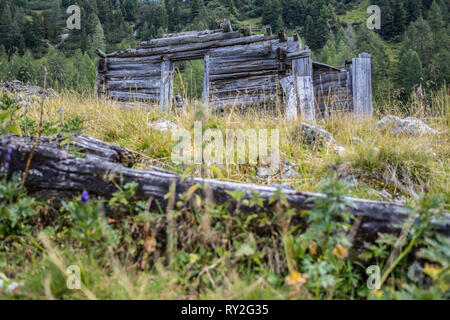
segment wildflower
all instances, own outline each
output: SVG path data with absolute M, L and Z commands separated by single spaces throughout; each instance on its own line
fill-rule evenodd
M 28 108 L 24 110 L 26 111 L 24 112 L 25 114 L 29 113 L 29 109 Z
M 348 250 L 340 244 L 338 244 L 333 250 L 332 252 L 337 258 L 342 260 L 348 256 Z
M 285 278 L 285 282 L 289 285 L 294 286 L 300 286 L 304 284 L 309 280 L 309 276 L 308 275 L 304 275 L 295 270 L 293 271 L 292 271 L 290 275 Z
M 437 144 L 441 144 L 441 141 L 439 140 L 438 139 Z
M 15 292 L 19 289 L 20 285 L 19 283 L 15 282 L 11 283 L 7 288 L 7 290 L 11 292 Z
M 82 203 L 86 204 L 89 200 L 89 195 L 87 191 L 83 191 L 81 198 Z
M 423 272 L 434 280 L 434 281 L 438 279 L 443 270 L 439 266 L 426 263 L 424 269 L 423 267 Z
M 382 299 L 383 291 L 381 290 L 372 290 L 372 293 L 376 296 L 378 300 L 381 300 Z

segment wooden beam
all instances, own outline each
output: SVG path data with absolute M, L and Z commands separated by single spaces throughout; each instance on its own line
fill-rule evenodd
M 303 57 L 292 60 L 292 64 L 294 80 L 297 95 L 298 103 L 302 118 L 307 121 L 311 122 L 315 122 L 316 115 L 315 114 L 314 93 L 314 89 L 312 77 L 312 62 L 309 56 Z
M 220 33 L 201 35 L 188 35 L 168 38 L 156 39 L 139 43 L 139 48 L 150 48 L 163 47 L 173 45 L 179 45 L 197 43 L 201 43 L 213 41 L 237 38 L 241 37 L 239 32 L 229 32 L 227 33 Z
M 373 112 L 372 95 L 371 65 L 371 59 L 370 54 L 366 53 L 361 53 L 357 58 L 353 59 L 352 68 L 352 80 L 353 98 L 353 102 L 354 112 L 357 117 L 362 118 L 367 117 L 371 117 Z
M 206 105 L 207 104 L 209 103 L 210 89 L 210 57 L 208 53 L 204 58 L 204 65 L 203 84 L 203 101 Z

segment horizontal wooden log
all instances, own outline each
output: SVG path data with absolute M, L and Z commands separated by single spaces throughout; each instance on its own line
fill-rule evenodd
M 344 82 L 339 83 L 337 82 L 330 82 L 322 84 L 313 83 L 314 87 L 314 88 L 316 91 L 327 92 L 334 89 L 336 90 L 345 89 L 346 91 L 350 91 L 348 89 L 350 84 L 346 81 Z
M 108 81 L 106 85 L 108 89 L 112 90 L 117 89 L 126 89 L 130 88 L 130 89 L 151 88 L 155 88 L 160 87 L 161 81 L 159 80 L 124 80 L 120 81 Z
M 265 41 L 260 43 L 254 43 L 245 45 L 235 46 L 227 48 L 223 48 L 211 49 L 210 54 L 211 57 L 227 57 L 253 55 L 264 55 L 268 54 L 272 52 L 271 41 Z
M 141 101 L 159 101 L 159 97 L 160 97 L 159 93 L 153 94 L 154 93 L 149 94 L 138 92 L 128 91 L 130 92 L 116 91 L 109 91 L 106 96 L 112 99 L 116 99 L 120 101 L 134 101 L 132 100 Z
M 239 32 L 229 32 L 227 33 L 217 33 L 202 35 L 197 34 L 193 35 L 192 34 L 173 37 L 157 39 L 146 41 L 139 43 L 139 48 L 152 48 L 168 46 L 173 45 L 179 45 L 191 43 L 201 43 L 219 40 L 223 40 L 228 39 L 237 38 L 241 37 Z
M 160 70 L 161 68 L 161 62 L 155 63 L 141 62 L 143 63 L 123 64 L 110 64 L 108 67 L 108 71 L 111 70 L 119 70 L 117 71 L 124 70 Z
M 232 81 L 220 82 L 215 82 L 211 83 L 211 89 L 213 92 L 218 91 L 224 91 L 222 92 L 231 91 L 241 91 L 249 89 L 251 90 L 260 88 L 266 91 L 274 91 L 277 87 L 278 83 L 277 80 L 278 80 L 276 76 L 267 76 L 265 77 L 261 77 L 257 79 L 251 79 L 251 81 L 246 81 L 246 79 L 240 79 Z
M 147 69 L 141 68 L 143 69 L 129 70 L 111 70 L 106 73 L 106 77 L 110 79 L 111 78 L 120 78 L 131 77 L 134 79 L 138 77 L 160 77 L 161 75 L 161 70 L 153 69 Z
M 263 86 L 250 86 L 238 88 L 234 87 L 229 87 L 222 89 L 218 89 L 215 87 L 211 89 L 211 94 L 214 95 L 218 96 L 231 95 L 238 95 L 259 94 L 267 93 L 270 94 L 276 92 L 277 88 L 278 87 L 276 85 L 268 86 L 261 85 Z
M 226 96 L 222 97 L 217 97 L 212 94 L 212 104 L 214 108 L 219 110 L 231 106 L 245 106 L 260 105 L 270 102 L 268 101 L 273 101 L 278 97 L 274 94 L 259 94 L 261 95 L 240 96 L 234 97 L 230 97 L 232 98 Z
M 257 61 L 260 61 L 268 59 L 277 59 L 277 57 L 276 53 L 272 53 L 261 55 L 247 55 L 243 56 L 213 57 L 210 58 L 210 63 L 213 64 L 218 64 L 241 63 Z
M 272 39 L 263 35 L 256 35 L 256 36 L 213 41 L 202 43 L 190 43 L 179 45 L 171 45 L 163 47 L 152 48 L 144 49 L 127 49 L 119 52 L 114 55 L 114 57 L 137 57 L 157 55 L 163 55 L 180 52 L 200 50 L 203 49 L 219 48 L 257 43 L 267 41 Z
M 206 49 L 195 50 L 180 52 L 170 53 L 164 56 L 166 57 L 172 61 L 179 61 L 190 60 L 203 59 L 205 55 L 209 54 L 209 50 L 208 48 Z
M 270 200 L 281 190 L 275 187 L 219 181 L 211 179 L 195 178 L 182 179 L 179 175 L 149 170 L 136 170 L 125 167 L 114 160 L 114 156 L 105 156 L 98 152 L 87 151 L 85 157 L 76 157 L 62 149 L 60 144 L 49 144 L 44 140 L 36 149 L 30 163 L 30 170 L 25 184 L 30 192 L 38 192 L 43 197 L 58 194 L 65 194 L 80 195 L 84 190 L 92 194 L 108 198 L 117 190 L 116 184 L 137 183 L 136 199 L 146 200 L 150 198 L 164 205 L 166 196 L 169 192 L 171 185 L 175 183 L 175 195 L 178 200 L 180 195 L 194 185 L 202 185 L 213 201 L 218 204 L 228 203 L 236 205 L 236 200 L 228 193 L 239 190 L 245 194 L 243 199 L 251 199 L 256 192 L 262 200 L 266 211 L 276 210 L 274 206 L 270 205 Z M 367 241 L 371 238 L 376 238 L 379 233 L 398 233 L 402 226 L 411 215 L 404 213 L 404 207 L 390 203 L 345 197 L 356 206 L 345 208 L 356 217 L 361 217 L 361 222 L 356 233 Z M 34 144 L 33 140 L 28 137 L 19 138 L 13 137 L 9 146 L 12 150 L 9 174 L 23 172 Z M 296 191 L 282 188 L 281 191 L 290 207 L 300 210 L 311 210 L 314 206 L 313 198 L 325 198 L 323 194 Z M 450 236 L 450 215 L 445 214 L 442 221 L 432 221 L 430 226 L 446 236 Z M 5 138 L 0 137 L 0 149 L 4 154 Z M 255 208 L 248 208 L 242 205 L 241 209 L 255 212 Z M 305 224 L 305 220 L 299 219 L 296 223 Z M 107 149 L 107 144 L 102 144 L 100 149 Z M 111 146 L 110 150 L 118 150 Z
M 347 77 L 347 72 L 338 72 L 334 73 L 326 73 L 320 74 L 318 75 L 314 74 L 313 79 L 314 83 L 321 83 L 319 82 L 325 83 L 331 81 L 342 81 L 347 80 L 348 76 Z
M 274 75 L 277 73 L 273 71 L 275 70 L 261 70 L 263 71 L 246 72 L 234 73 L 230 74 L 212 75 L 210 77 L 210 81 L 225 80 L 234 79 L 238 79 L 251 77 L 262 76 L 267 76 Z
M 265 60 L 261 60 L 245 62 L 222 64 L 215 64 L 211 65 L 210 71 L 210 75 L 230 74 L 233 73 L 247 72 L 269 70 L 274 70 L 274 71 L 278 70 L 278 61 L 273 59 L 267 59 Z
M 159 65 L 162 61 L 162 56 L 147 56 L 143 57 L 131 57 L 111 58 L 113 57 L 107 58 L 108 63 L 108 67 L 110 67 L 117 64 L 119 65 L 136 64 L 143 65 L 141 64 L 146 64 L 151 65 L 149 64 L 159 63 Z

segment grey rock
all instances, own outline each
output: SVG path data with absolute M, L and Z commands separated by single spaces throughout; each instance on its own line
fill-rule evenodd
M 389 115 L 378 121 L 374 126 L 374 128 L 384 130 L 389 130 L 396 135 L 404 134 L 407 135 L 437 134 L 439 132 L 425 124 L 420 120 L 416 118 L 412 117 L 408 117 L 404 119 L 395 116 Z
M 352 137 L 351 139 L 351 143 L 357 145 L 365 145 L 364 141 L 361 138 L 357 137 Z
M 37 86 L 24 84 L 22 81 L 16 80 L 0 83 L 0 92 L 7 93 L 11 93 L 21 106 L 26 106 L 32 104 L 35 100 L 40 99 L 44 96 L 46 98 L 52 98 L 58 96 L 58 93 L 54 90 L 50 88 L 45 90 L 42 88 Z
M 256 174 L 258 178 L 265 180 L 280 174 L 283 179 L 287 179 L 294 178 L 297 174 L 297 166 L 293 163 L 280 159 L 272 155 L 268 155 L 263 158 L 260 158 L 259 161 L 260 165 L 257 167 Z
M 148 123 L 148 126 L 152 129 L 157 130 L 162 132 L 166 132 L 171 130 L 175 130 L 178 129 L 178 126 L 172 122 L 167 120 L 159 120 L 157 121 Z
M 346 153 L 346 149 L 337 143 L 337 142 L 331 133 L 327 131 L 305 123 L 301 123 L 299 127 L 297 127 L 296 132 L 296 137 L 300 136 L 303 140 L 305 142 L 311 145 L 318 145 L 327 146 L 333 149 L 336 154 L 342 154 Z

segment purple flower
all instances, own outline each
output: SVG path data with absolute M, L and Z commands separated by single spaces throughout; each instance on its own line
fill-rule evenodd
M 87 191 L 83 191 L 81 198 L 82 203 L 86 204 L 89 200 L 89 195 Z
M 438 139 L 437 144 L 441 144 L 441 141 L 439 140 Z

